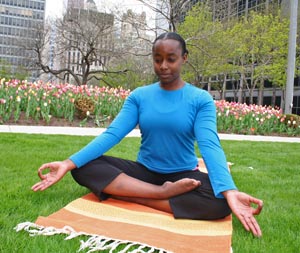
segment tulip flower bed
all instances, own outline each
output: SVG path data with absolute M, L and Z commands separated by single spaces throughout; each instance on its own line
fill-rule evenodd
M 68 84 L 61 84 L 45 83 L 41 81 L 31 83 L 26 81 L 12 80 L 5 81 L 3 78 L 0 82 L 0 123 L 3 124 L 10 122 L 18 123 L 22 115 L 28 121 L 33 120 L 36 122 L 44 121 L 48 125 L 52 120 L 63 119 L 72 122 L 79 117 L 82 124 L 88 119 L 92 118 L 96 126 L 102 126 L 115 117 L 122 107 L 124 100 L 128 95 L 130 91 L 119 88 L 113 88 L 83 85 L 79 86 Z M 84 102 L 88 103 L 93 102 L 92 111 L 87 110 Z M 81 102 L 83 111 L 78 112 L 79 108 L 75 106 L 77 100 Z M 84 112 L 85 117 L 81 116 Z
M 249 105 L 221 100 L 222 101 L 216 101 L 218 124 L 218 130 L 222 132 L 244 134 L 249 134 L 272 135 L 277 134 L 282 135 L 296 136 L 300 134 L 300 117 L 297 115 L 287 115 L 283 114 L 281 109 L 278 109 L 268 106 Z
M 12 123 L 19 124 L 21 117 L 34 123 L 44 122 L 46 125 L 55 120 L 63 119 L 71 123 L 79 120 L 80 126 L 84 126 L 88 120 L 93 122 L 93 126 L 100 126 L 105 127 L 117 115 L 130 91 L 119 88 L 115 88 L 81 85 L 83 86 L 77 86 L 69 84 L 61 84 L 45 83 L 41 81 L 32 83 L 25 81 L 0 79 L 0 124 Z M 273 135 L 275 134 L 283 135 L 296 136 L 300 135 L 300 120 L 298 115 L 284 115 L 280 109 L 265 106 L 249 105 L 224 101 L 216 101 L 218 125 L 218 131 L 225 133 L 248 134 Z

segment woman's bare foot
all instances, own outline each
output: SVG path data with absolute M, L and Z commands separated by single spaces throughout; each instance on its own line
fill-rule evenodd
M 173 182 L 166 181 L 163 185 L 159 186 L 156 185 L 154 186 L 160 188 L 153 198 L 145 197 L 136 197 L 122 196 L 112 195 L 113 198 L 129 202 L 132 202 L 144 205 L 159 210 L 171 213 L 173 212 L 170 205 L 169 200 L 169 198 L 178 195 L 192 190 L 201 185 L 201 182 L 197 180 L 188 178 L 186 178 Z
M 177 181 L 173 182 L 168 181 L 161 185 L 156 185 L 139 180 L 131 177 L 123 173 L 119 174 L 112 182 L 103 189 L 105 193 L 116 196 L 131 197 L 143 198 L 152 199 L 168 199 L 171 197 L 193 190 L 201 184 L 200 181 L 194 179 L 188 178 L 181 179 Z
M 185 178 L 174 182 L 168 182 L 170 181 L 165 182 L 162 186 L 162 190 L 158 197 L 160 199 L 167 199 L 174 196 L 179 195 L 192 190 L 199 186 L 201 183 L 200 181 L 193 179 L 189 178 Z

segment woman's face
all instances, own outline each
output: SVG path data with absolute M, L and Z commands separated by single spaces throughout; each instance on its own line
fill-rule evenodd
M 154 44 L 152 53 L 153 57 L 154 70 L 156 74 L 160 80 L 161 85 L 167 86 L 171 86 L 175 87 L 181 85 L 181 80 L 180 76 L 181 68 L 187 59 L 187 54 L 182 55 L 182 48 L 180 44 L 177 40 L 169 39 L 159 40 Z

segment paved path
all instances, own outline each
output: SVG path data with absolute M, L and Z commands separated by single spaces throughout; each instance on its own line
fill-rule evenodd
M 42 126 L 30 126 L 8 125 L 0 125 L 0 132 L 13 133 L 17 133 L 40 134 L 59 134 L 66 135 L 89 136 L 98 136 L 101 132 L 105 131 L 105 128 L 97 128 L 75 127 L 64 127 Z M 259 141 L 282 142 L 300 143 L 300 138 L 292 137 L 265 136 L 253 135 L 248 135 L 226 134 L 219 134 L 220 140 L 236 140 Z M 135 129 L 126 136 L 128 137 L 140 137 L 140 131 L 137 129 Z

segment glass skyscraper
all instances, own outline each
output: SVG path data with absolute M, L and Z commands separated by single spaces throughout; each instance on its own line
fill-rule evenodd
M 45 13 L 45 0 L 0 0 L 0 66 L 10 66 L 10 70 L 13 74 L 21 67 L 26 68 L 30 66 L 30 62 L 34 57 L 33 52 L 25 49 L 27 45 L 30 45 L 35 39 L 36 29 L 43 29 Z M 32 73 L 33 77 L 37 75 L 37 73 Z

